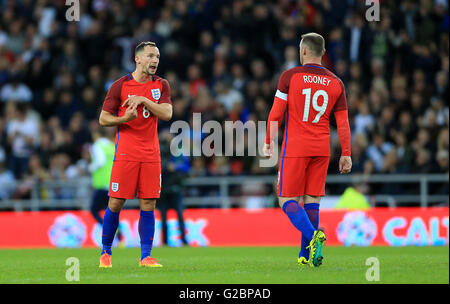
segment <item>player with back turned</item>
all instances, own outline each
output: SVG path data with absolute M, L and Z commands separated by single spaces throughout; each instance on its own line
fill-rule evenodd
M 325 51 L 325 42 L 321 35 L 314 33 L 303 34 L 299 47 L 301 66 L 293 68 L 282 73 L 280 77 L 273 105 L 269 115 L 265 144 L 263 150 L 265 156 L 272 156 L 273 150 L 273 140 L 276 130 L 270 129 L 271 122 L 276 122 L 279 127 L 285 115 L 285 127 L 278 172 L 278 183 L 277 192 L 280 206 L 295 228 L 302 232 L 301 247 L 297 264 L 319 267 L 322 263 L 323 255 L 322 251 L 326 238 L 323 230 L 318 228 L 319 220 L 319 206 L 321 197 L 325 195 L 325 185 L 330 155 L 330 140 L 329 121 L 332 110 L 336 119 L 338 133 L 342 150 L 339 162 L 339 169 L 341 174 L 349 173 L 352 167 L 351 154 L 351 136 L 348 118 L 347 104 L 344 85 L 338 77 L 321 65 L 321 58 Z M 304 208 L 298 202 L 303 198 Z
M 169 84 L 166 80 L 155 75 L 159 63 L 160 51 L 154 42 L 142 42 L 135 48 L 135 57 L 136 67 L 135 71 L 126 75 L 114 82 L 108 92 L 103 105 L 99 120 L 101 126 L 117 126 L 115 141 L 115 152 L 109 190 L 109 202 L 103 220 L 102 242 L 103 246 L 100 259 L 100 267 L 112 267 L 112 254 L 111 247 L 119 222 L 119 215 L 126 199 L 134 199 L 136 193 L 140 206 L 140 215 L 138 227 L 141 244 L 141 257 L 138 265 L 148 267 L 162 267 L 151 255 L 155 226 L 154 210 L 156 203 L 156 199 L 160 197 L 161 187 L 161 162 L 157 128 L 157 119 L 168 121 L 172 116 L 172 109 Z

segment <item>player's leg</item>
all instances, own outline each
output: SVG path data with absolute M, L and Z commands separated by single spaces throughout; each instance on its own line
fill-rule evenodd
M 156 204 L 156 199 L 140 199 L 140 215 L 138 229 L 140 237 L 141 245 L 141 261 L 147 257 L 151 256 L 151 253 L 153 242 L 155 227 L 155 217 L 154 212 Z
M 96 209 L 98 210 L 97 212 L 101 210 L 105 210 L 108 208 L 109 202 L 110 199 L 108 194 L 108 190 L 97 190 L 96 201 Z M 119 226 L 117 229 L 117 233 L 116 234 L 120 242 L 121 239 L 121 234 Z M 103 220 L 99 223 L 103 225 Z
M 305 178 L 305 170 L 309 160 L 308 158 L 285 158 L 283 161 L 283 165 L 279 169 L 278 190 L 279 204 L 283 211 L 288 217 L 294 227 L 302 233 L 307 239 L 311 240 L 315 229 L 312 225 L 303 207 L 299 203 L 300 197 L 304 195 L 306 181 Z
M 106 209 L 103 220 L 102 233 L 102 244 L 103 246 L 100 261 L 100 267 L 111 267 L 112 244 L 119 225 L 119 216 L 126 199 L 133 199 L 135 195 L 139 172 L 139 162 L 117 161 L 113 165 L 110 185 L 108 206 Z M 109 266 L 105 266 L 105 261 L 109 262 Z
M 288 217 L 294 227 L 302 233 L 302 237 L 304 237 L 308 240 L 311 241 L 315 230 L 309 219 L 307 214 L 304 208 L 298 203 L 300 198 L 301 197 L 279 197 L 279 204 L 283 211 Z
M 94 218 L 99 224 L 103 226 L 103 220 L 101 216 L 100 215 L 100 211 L 108 208 L 109 199 L 108 192 L 107 190 L 99 189 L 98 189 L 94 191 L 94 192 L 92 200 L 91 205 L 90 211 Z M 120 229 L 117 229 L 117 237 L 121 240 Z
M 119 222 L 119 218 L 120 212 L 126 200 L 121 198 L 116 198 L 110 197 L 108 205 L 104 215 L 102 229 L 102 248 L 100 260 L 100 268 L 107 268 L 112 267 L 112 262 L 111 258 L 112 252 L 112 244 L 118 228 Z
M 114 238 L 119 225 L 119 216 L 124 204 L 126 200 L 122 198 L 118 198 L 110 197 L 108 205 L 105 212 L 103 220 L 102 235 L 102 243 L 103 247 L 102 249 L 102 253 L 106 252 L 111 255 L 112 254 L 111 249 Z
M 305 212 L 307 213 L 309 219 L 315 230 L 319 229 L 318 228 L 319 220 L 319 209 L 321 196 L 316 196 L 304 195 L 303 198 Z M 309 241 L 302 235 L 301 245 L 301 249 L 299 254 L 299 258 L 305 261 L 309 261 L 310 250 L 305 248 L 309 245 Z
M 151 257 L 151 251 L 153 246 L 153 242 L 155 229 L 155 216 L 154 212 L 156 205 L 156 199 L 160 197 L 161 187 L 161 168 L 160 163 L 141 163 L 140 168 L 138 187 L 138 196 L 140 204 L 140 215 L 138 228 L 141 242 L 141 253 L 140 266 L 151 267 L 162 267 L 162 265 L 157 262 L 156 259 Z
M 116 161 L 113 165 L 111 175 L 111 179 L 109 193 L 110 196 L 103 220 L 103 225 L 102 242 L 103 246 L 102 253 L 106 252 L 111 255 L 111 248 L 119 223 L 119 216 L 126 199 L 134 199 L 139 173 L 139 162 L 121 161 Z
M 323 254 L 322 249 L 326 239 L 325 234 L 322 230 L 318 228 L 319 222 L 319 210 L 321 197 L 325 195 L 325 185 L 329 162 L 329 157 L 313 157 L 306 170 L 307 182 L 305 186 L 304 207 L 312 224 L 315 229 L 315 242 L 309 242 L 305 239 L 302 239 L 302 245 L 300 255 L 303 256 L 309 255 L 308 262 L 315 266 L 319 266 L 322 264 Z

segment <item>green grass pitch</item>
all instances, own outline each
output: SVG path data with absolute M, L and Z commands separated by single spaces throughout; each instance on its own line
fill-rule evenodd
M 113 269 L 98 269 L 99 249 L 42 249 L 0 250 L 0 284 L 11 283 L 61 283 L 65 284 L 84 283 L 121 283 L 198 284 L 291 284 L 314 283 L 365 283 L 369 284 L 384 283 L 449 283 L 449 246 L 443 247 L 324 247 L 325 260 L 320 268 L 297 268 L 298 247 L 212 247 L 208 248 L 190 247 L 175 248 L 163 247 L 153 249 L 152 254 L 165 267 L 161 268 L 138 268 L 140 248 L 113 248 Z M 79 260 L 80 270 L 80 278 L 79 282 L 66 280 L 66 272 L 70 266 L 65 265 L 68 257 L 75 257 Z M 366 266 L 366 260 L 370 257 L 378 257 L 380 269 L 380 278 L 379 282 L 366 280 L 366 273 L 370 266 Z

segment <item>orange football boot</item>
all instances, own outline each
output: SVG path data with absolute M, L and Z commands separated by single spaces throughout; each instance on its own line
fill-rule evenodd
M 156 259 L 149 256 L 139 261 L 139 266 L 144 267 L 163 267 L 162 265 L 158 263 Z
M 102 268 L 111 268 L 112 266 L 112 259 L 111 254 L 110 256 L 106 251 L 106 249 L 102 255 L 101 255 L 100 259 L 100 263 L 99 267 Z

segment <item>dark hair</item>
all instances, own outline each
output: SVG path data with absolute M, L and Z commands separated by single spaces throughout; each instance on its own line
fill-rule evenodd
M 16 111 L 20 113 L 21 114 L 26 114 L 26 113 L 28 109 L 28 105 L 26 103 L 22 102 L 19 102 L 15 104 L 15 107 Z
M 315 33 L 311 32 L 313 33 L 308 33 L 301 36 L 302 40 L 301 41 L 301 45 L 303 42 L 303 45 L 307 46 L 310 51 L 316 56 L 322 56 L 324 52 L 325 48 L 325 43 L 324 38 L 319 34 Z
M 149 41 L 143 41 L 145 42 L 141 42 L 136 46 L 135 51 L 135 55 L 143 50 L 144 50 L 145 47 L 148 46 L 156 47 L 156 43 Z

